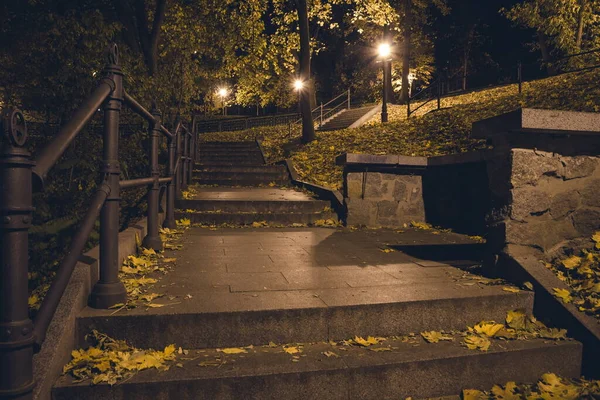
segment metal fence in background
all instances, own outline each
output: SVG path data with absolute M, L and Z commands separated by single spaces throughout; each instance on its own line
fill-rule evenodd
M 220 132 L 227 131 L 237 131 L 244 130 L 256 127 L 267 126 L 285 125 L 298 119 L 300 114 L 295 113 L 293 114 L 285 114 L 261 117 L 252 117 L 244 118 L 226 119 L 204 120 L 197 120 L 195 128 L 198 133 Z
M 441 109 L 441 98 L 477 91 L 496 88 L 512 84 L 518 84 L 518 92 L 522 92 L 523 83 L 540 79 L 540 74 L 546 77 L 590 70 L 600 68 L 600 48 L 556 58 L 550 62 L 524 64 L 518 63 L 514 68 L 513 72 L 499 80 L 487 85 L 469 86 L 470 76 L 459 70 L 450 76 L 443 74 L 439 76 L 427 86 L 419 90 L 409 97 L 407 104 L 407 118 L 432 101 L 437 101 L 437 109 Z M 420 103 L 411 109 L 411 103 Z

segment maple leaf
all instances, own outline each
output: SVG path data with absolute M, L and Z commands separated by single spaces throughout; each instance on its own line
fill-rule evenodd
M 521 396 L 517 392 L 517 387 L 516 383 L 511 381 L 507 383 L 503 389 L 501 386 L 495 385 L 492 387 L 491 392 L 494 396 L 494 399 L 503 400 L 520 400 Z
M 247 353 L 247 350 L 243 348 L 226 348 L 222 349 L 219 349 L 217 350 L 226 354 L 234 354 Z
M 492 321 L 486 322 L 488 321 L 483 321 L 478 324 L 474 326 L 474 331 L 479 334 L 484 334 L 489 337 L 491 337 L 495 336 L 498 332 L 504 328 L 504 325 L 500 324 L 496 324 L 496 323 Z
M 463 344 L 469 349 L 473 350 L 477 349 L 481 351 L 487 351 L 491 344 L 490 340 L 485 337 L 483 337 L 476 335 L 468 335 L 463 339 Z
M 421 332 L 421 335 L 427 342 L 432 343 L 437 343 L 441 340 L 453 340 L 452 336 L 447 336 L 437 331 L 427 331 L 425 332 Z
M 382 340 L 382 338 L 378 338 L 370 336 L 369 336 L 365 339 L 361 337 L 355 336 L 353 340 L 355 343 L 360 345 L 364 347 L 366 347 L 377 344 Z
M 567 289 L 557 288 L 553 288 L 553 293 L 555 297 L 559 298 L 566 304 L 572 302 L 572 298 L 569 290 Z
M 582 258 L 577 256 L 572 256 L 562 261 L 561 260 L 562 265 L 566 268 L 569 269 L 573 269 L 577 267 L 581 264 L 582 260 Z

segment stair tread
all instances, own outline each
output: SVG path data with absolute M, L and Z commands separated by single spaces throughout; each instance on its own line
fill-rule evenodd
M 526 366 L 533 360 L 552 359 L 559 374 L 575 377 L 574 362 L 569 360 L 559 363 L 560 358 L 581 352 L 581 345 L 576 341 L 554 342 L 550 343 L 539 339 L 523 341 L 495 341 L 487 352 L 469 350 L 459 344 L 460 337 L 453 342 L 445 341 L 434 344 L 426 344 L 417 338 L 420 345 L 399 340 L 389 340 L 387 345 L 395 348 L 390 351 L 375 352 L 367 348 L 351 346 L 335 346 L 325 343 L 307 344 L 302 347 L 302 352 L 293 355 L 284 352 L 282 347 L 255 347 L 242 354 L 224 354 L 216 349 L 190 350 L 188 356 L 179 356 L 176 362 L 182 362 L 182 368 L 172 367 L 166 371 L 148 370 L 140 372 L 127 381 L 113 387 L 103 384 L 92 386 L 87 382 L 75 383 L 67 376 L 60 377 L 53 390 L 57 399 L 67 398 L 70 392 L 86 393 L 88 399 L 98 399 L 110 393 L 121 398 L 135 394 L 127 392 L 137 389 L 161 399 L 173 393 L 178 385 L 194 384 L 206 386 L 203 390 L 195 393 L 193 398 L 229 398 L 227 394 L 235 393 L 253 398 L 276 395 L 278 388 L 272 386 L 276 379 L 284 379 L 283 385 L 289 389 L 286 398 L 358 398 L 375 398 L 389 394 L 405 396 L 423 395 L 422 386 L 430 386 L 429 396 L 458 393 L 468 382 L 464 379 L 477 375 L 479 379 L 471 384 L 482 389 L 488 389 L 495 383 L 513 380 L 521 382 L 533 382 L 546 371 L 544 365 Z M 448 369 L 442 377 L 437 375 L 428 383 L 426 369 L 455 364 L 467 365 L 472 368 Z M 316 373 L 334 378 L 329 385 L 307 380 Z M 388 382 L 377 379 L 376 375 L 397 376 L 397 380 Z M 308 392 L 290 390 L 295 387 L 299 389 L 304 385 L 309 385 Z M 513 363 L 517 357 L 527 359 L 528 363 Z M 208 361 L 217 362 L 212 366 L 199 366 Z M 324 352 L 334 352 L 337 356 L 327 357 Z M 370 377 L 372 381 L 365 387 L 364 381 Z M 386 344 L 373 347 L 387 347 Z M 405 385 L 398 385 L 398 380 Z

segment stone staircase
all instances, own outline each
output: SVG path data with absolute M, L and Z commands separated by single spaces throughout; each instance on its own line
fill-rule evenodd
M 463 388 L 489 389 L 493 384 L 510 381 L 534 382 L 544 373 L 550 371 L 569 377 L 580 376 L 582 345 L 575 341 L 549 341 L 541 339 L 503 341 L 494 339 L 489 351 L 470 350 L 461 345 L 462 336 L 450 333 L 455 340 L 425 343 L 418 332 L 462 330 L 483 320 L 503 321 L 508 311 L 520 308 L 532 314 L 534 293 L 526 291 L 511 293 L 498 286 L 473 284 L 458 267 L 473 264 L 475 260 L 420 259 L 410 255 L 410 246 L 431 246 L 428 254 L 435 254 L 439 245 L 458 254 L 473 248 L 468 239 L 455 234 L 436 235 L 408 230 L 402 233 L 365 231 L 351 232 L 319 228 L 241 231 L 233 230 L 209 231 L 194 227 L 183 237 L 184 251 L 164 253 L 166 257 L 177 256 L 177 267 L 159 282 L 165 307 L 122 311 L 85 309 L 78 318 L 76 334 L 83 346 L 83 336 L 94 328 L 138 347 L 161 349 L 172 343 L 187 350 L 168 371 L 146 370 L 117 385 L 74 383 L 70 377 L 61 377 L 53 389 L 53 399 L 124 400 L 211 399 L 299 399 L 400 399 L 409 396 L 420 398 L 457 394 Z M 343 345 L 339 341 L 356 337 L 385 336 L 384 351 L 374 351 L 369 347 Z M 396 252 L 385 253 L 380 250 L 385 243 L 395 243 Z M 227 354 L 223 348 L 242 347 L 237 354 Z
M 353 124 L 372 110 L 374 106 L 366 106 L 362 107 L 346 110 L 338 114 L 323 124 L 318 130 L 325 131 L 336 130 L 349 128 Z
M 337 220 L 337 216 L 329 208 L 330 202 L 316 199 L 312 194 L 289 188 L 291 181 L 284 165 L 266 165 L 260 149 L 256 142 L 206 142 L 201 144 L 198 162 L 193 170 L 193 180 L 198 185 L 192 188 L 193 196 L 176 201 L 176 218 L 189 218 L 193 224 L 219 225 L 223 224 L 234 225 L 250 225 L 256 222 L 263 222 L 269 225 L 289 225 L 294 224 L 309 225 L 321 220 Z

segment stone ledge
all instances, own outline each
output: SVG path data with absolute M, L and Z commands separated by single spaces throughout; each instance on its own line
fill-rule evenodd
M 597 135 L 600 139 L 600 114 L 596 113 L 550 110 L 525 108 L 521 108 L 514 111 L 473 123 L 471 137 L 485 139 L 511 132 L 518 132 L 523 134 L 532 133 L 536 133 L 560 135 Z
M 340 220 L 344 220 L 346 215 L 346 209 L 344 205 L 344 199 L 340 191 L 331 189 L 320 185 L 314 184 L 300 180 L 291 159 L 285 159 L 284 161 L 279 163 L 279 165 L 284 165 L 288 172 L 291 181 L 294 185 L 311 191 L 318 195 L 320 199 L 330 200 L 332 207 L 336 212 Z
M 570 289 L 567 285 L 556 277 L 554 273 L 545 267 L 539 260 L 545 255 L 525 246 L 509 245 L 500 254 L 497 269 L 506 278 L 515 283 L 521 283 L 528 281 L 533 284 L 535 293 L 534 302 L 534 314 L 544 320 L 548 320 L 555 326 L 568 329 L 569 336 L 583 343 L 584 348 L 583 355 L 583 374 L 587 377 L 599 378 L 600 374 L 600 366 L 597 361 L 600 356 L 600 321 L 577 310 L 576 306 L 572 304 L 565 304 L 560 300 L 553 296 L 553 288 Z
M 336 164 L 355 167 L 379 166 L 396 167 L 413 167 L 422 168 L 432 166 L 439 166 L 474 163 L 485 161 L 489 151 L 473 151 L 471 152 L 459 153 L 440 156 L 424 157 L 417 157 L 398 155 L 380 155 L 362 154 L 346 153 L 336 157 Z

